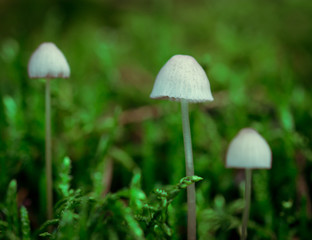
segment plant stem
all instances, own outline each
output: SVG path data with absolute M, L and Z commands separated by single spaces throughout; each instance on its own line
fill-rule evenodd
M 186 171 L 186 175 L 189 176 L 193 176 L 194 174 L 193 156 L 192 149 L 191 136 L 189 118 L 188 106 L 188 102 L 184 100 L 181 100 L 182 121 L 183 129 L 184 145 L 185 151 Z M 196 201 L 195 188 L 195 184 L 192 184 L 187 187 L 187 195 L 188 215 L 188 219 L 187 230 L 188 240 L 195 240 L 196 238 Z
M 52 220 L 53 216 L 53 210 L 52 212 L 53 202 L 52 181 L 52 173 L 51 152 L 51 115 L 50 84 L 50 79 L 46 79 L 45 103 L 45 122 L 46 120 L 45 127 L 46 136 L 45 143 L 45 147 L 46 169 L 46 179 L 47 207 L 47 218 Z
M 244 240 L 247 238 L 247 225 L 249 216 L 249 212 L 251 195 L 251 186 L 252 170 L 250 169 L 246 169 L 245 172 L 245 206 L 242 221 L 242 234 L 241 239 Z

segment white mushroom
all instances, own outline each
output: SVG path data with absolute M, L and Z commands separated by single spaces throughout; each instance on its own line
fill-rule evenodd
M 34 52 L 31 57 L 29 61 L 28 68 L 28 73 L 30 78 L 68 78 L 70 75 L 70 69 L 67 61 L 65 57 L 61 51 L 57 47 L 54 43 L 49 42 L 45 43 L 42 43 Z
M 53 216 L 53 210 L 52 171 L 51 134 L 51 116 L 50 103 L 51 99 L 50 94 L 50 78 L 68 78 L 70 75 L 70 69 L 66 59 L 62 52 L 58 49 L 54 43 L 48 43 L 42 43 L 34 52 L 30 58 L 28 65 L 28 74 L 30 78 L 46 78 L 45 103 L 45 145 L 46 173 L 47 195 L 47 218 L 52 220 Z
M 251 128 L 244 128 L 238 133 L 236 137 L 232 140 L 228 149 L 226 160 L 226 167 L 231 168 L 249 168 L 253 169 L 258 168 L 268 169 L 271 168 L 271 162 L 272 160 L 270 147 L 266 141 L 258 132 Z
M 272 156 L 271 149 L 266 141 L 258 132 L 251 128 L 243 128 L 232 141 L 229 146 L 226 158 L 226 167 L 231 168 L 245 168 L 245 206 L 243 215 L 242 220 L 242 235 L 241 239 L 244 240 L 247 238 L 247 225 L 249 214 L 250 203 L 251 193 L 251 189 L 252 169 L 267 169 L 271 168 Z
M 210 83 L 203 69 L 193 57 L 185 55 L 174 55 L 162 68 L 156 78 L 152 92 L 150 96 L 151 98 L 162 99 L 169 99 L 175 101 L 181 101 L 182 120 L 185 152 L 186 170 L 186 176 L 194 176 L 194 171 L 193 158 L 190 129 L 188 107 L 188 102 L 197 102 L 212 101 L 213 99 L 210 88 Z M 188 217 L 188 240 L 192 240 L 196 239 L 196 204 L 195 185 L 193 184 L 187 187 Z
M 208 78 L 204 70 L 192 56 L 184 55 L 175 55 L 162 67 L 156 78 L 152 92 L 150 95 L 151 98 L 155 98 L 159 99 L 164 98 L 168 98 L 171 100 L 176 101 L 185 100 L 189 102 L 197 102 L 212 101 L 213 99 Z

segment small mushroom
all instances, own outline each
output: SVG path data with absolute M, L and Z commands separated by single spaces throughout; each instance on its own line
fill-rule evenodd
M 192 56 L 184 55 L 175 55 L 162 67 L 156 78 L 152 92 L 150 95 L 151 98 L 158 99 L 169 99 L 175 101 L 180 101 L 184 100 L 188 102 L 198 102 L 213 101 L 213 97 L 211 92 L 210 85 L 208 78 L 204 70 Z
M 265 139 L 255 130 L 251 128 L 244 128 L 238 133 L 236 137 L 232 140 L 228 149 L 226 160 L 226 167 L 231 168 L 246 168 L 253 169 L 257 168 L 266 169 L 271 169 L 271 151 L 269 146 Z
M 245 206 L 242 221 L 242 234 L 241 239 L 245 240 L 247 236 L 247 225 L 249 214 L 250 201 L 251 193 L 251 187 L 252 169 L 271 169 L 272 155 L 271 150 L 268 144 L 264 138 L 255 130 L 251 128 L 243 128 L 231 142 L 228 149 L 226 157 L 226 168 L 245 168 Z
M 30 78 L 68 78 L 70 75 L 70 69 L 67 61 L 65 57 L 61 51 L 57 47 L 54 43 L 49 42 L 45 43 L 42 43 L 34 52 L 31 57 L 29 61 L 28 68 L 28 74 Z
M 212 101 L 213 99 L 208 78 L 204 70 L 193 57 L 186 55 L 175 55 L 162 67 L 156 78 L 152 92 L 150 97 L 156 99 L 168 99 L 174 101 L 180 101 L 181 103 L 182 119 L 184 142 L 186 166 L 186 176 L 193 176 L 194 174 L 193 155 L 192 150 L 190 126 L 189 122 L 188 103 L 191 102 L 197 102 Z M 187 189 L 188 215 L 188 240 L 196 239 L 196 204 L 195 185 L 191 184 Z
M 51 161 L 52 157 L 51 150 L 51 108 L 50 104 L 51 100 L 50 93 L 50 79 L 55 78 L 68 78 L 70 75 L 70 69 L 67 61 L 65 57 L 62 52 L 58 49 L 54 43 L 42 43 L 34 52 L 30 58 L 28 65 L 28 74 L 30 78 L 46 78 L 45 103 L 45 130 L 46 134 L 45 143 L 46 173 L 47 191 L 47 215 L 48 219 L 53 219 L 53 210 L 52 171 L 52 165 Z

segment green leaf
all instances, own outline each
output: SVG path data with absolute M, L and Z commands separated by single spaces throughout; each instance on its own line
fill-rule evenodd
M 140 226 L 133 216 L 132 215 L 130 211 L 125 209 L 123 213 L 124 214 L 124 218 L 126 221 L 128 225 L 131 230 L 132 234 L 135 238 L 136 239 L 144 239 L 144 234 Z
M 116 161 L 120 163 L 127 169 L 130 171 L 131 171 L 136 168 L 137 168 L 137 165 L 130 155 L 125 151 L 119 148 L 115 147 L 113 147 L 110 151 L 109 153 L 112 158 Z
M 8 226 L 8 223 L 4 221 L 0 220 L 0 239 L 4 238 L 4 235 L 7 230 Z
M 43 223 L 40 227 L 35 233 L 34 235 L 36 235 L 40 234 L 46 229 L 50 226 L 55 225 L 59 223 L 59 219 L 52 219 L 50 220 L 49 220 Z
M 134 175 L 131 181 L 130 188 L 130 200 L 129 205 L 132 209 L 134 213 L 142 212 L 141 211 L 142 209 L 146 200 L 146 196 L 144 192 L 142 191 L 141 186 L 141 173 L 139 169 L 137 169 L 134 171 Z
M 31 239 L 30 234 L 30 226 L 28 214 L 27 210 L 23 205 L 20 209 L 21 215 L 22 232 L 22 239 L 25 240 L 29 240 Z
M 131 181 L 130 188 L 136 188 L 141 189 L 141 173 L 139 169 L 136 169 L 134 172 L 134 176 L 133 176 Z
M 162 230 L 166 233 L 167 236 L 171 236 L 172 235 L 172 231 L 170 227 L 165 223 L 162 223 L 161 226 Z
M 132 237 L 131 239 L 142 240 L 144 239 L 144 233 L 141 227 L 134 216 L 132 211 L 130 207 L 125 206 L 123 202 L 119 199 L 115 199 L 112 195 L 108 195 L 105 204 L 113 214 L 112 217 L 113 218 L 118 220 L 119 224 L 124 224 L 124 226 L 121 225 L 122 227 L 122 231 L 124 231 Z
M 42 237 L 46 237 L 47 238 L 52 236 L 52 234 L 48 232 L 43 232 L 45 233 L 42 233 L 38 236 Z
M 66 156 L 63 160 L 63 161 L 59 170 L 59 178 L 57 183 L 57 187 L 62 197 L 68 197 L 70 194 L 70 182 L 72 177 L 70 175 L 71 167 L 71 163 L 70 158 Z
M 195 183 L 199 181 L 203 180 L 203 178 L 198 176 L 188 176 L 186 177 L 185 177 L 181 179 L 179 184 L 177 185 L 179 188 L 183 188 L 183 189 L 190 185 L 190 184 Z
M 239 199 L 237 200 L 236 200 L 228 204 L 227 209 L 228 212 L 233 215 L 238 213 L 242 213 L 245 205 L 245 200 L 243 199 Z
M 168 195 L 167 191 L 166 191 L 163 189 L 157 189 L 159 188 L 153 190 L 153 191 L 156 196 L 161 199 L 162 198 L 166 198 Z
M 78 219 L 78 215 L 75 213 L 70 209 L 67 209 L 63 211 L 59 224 L 58 229 L 56 233 L 56 239 L 66 239 L 70 235 L 73 240 L 77 235 L 77 231 L 79 227 L 76 220 Z
M 12 180 L 9 184 L 8 190 L 7 193 L 6 203 L 7 213 L 6 211 L 7 217 L 7 221 L 9 228 L 14 234 L 19 235 L 18 233 L 19 225 L 18 217 L 17 198 L 16 192 L 17 190 L 17 185 L 16 180 Z
M 222 211 L 224 210 L 225 202 L 225 198 L 221 195 L 217 195 L 214 200 L 214 205 L 216 210 Z
M 294 122 L 292 114 L 288 106 L 284 105 L 279 108 L 280 120 L 282 125 L 284 129 L 288 131 L 292 131 L 294 128 Z

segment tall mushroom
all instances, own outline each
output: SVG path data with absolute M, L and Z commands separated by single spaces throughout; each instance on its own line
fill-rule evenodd
M 270 147 L 266 141 L 258 132 L 251 128 L 245 128 L 241 130 L 231 142 L 228 149 L 226 159 L 226 168 L 245 168 L 245 206 L 242 221 L 242 232 L 241 239 L 245 240 L 247 236 L 247 225 L 249 214 L 250 201 L 251 193 L 251 185 L 252 169 L 271 169 L 272 156 Z
M 150 96 L 151 98 L 160 99 L 168 99 L 174 101 L 181 101 L 182 120 L 186 166 L 186 175 L 190 176 L 194 175 L 193 155 L 192 150 L 190 126 L 189 122 L 188 103 L 191 102 L 196 102 L 213 101 L 213 98 L 210 87 L 210 83 L 204 70 L 193 57 L 186 55 L 176 55 L 171 58 L 168 61 L 161 69 L 156 78 L 152 92 Z M 193 184 L 187 187 L 188 218 L 188 240 L 192 240 L 196 239 L 196 206 L 195 185 Z
M 65 57 L 61 51 L 57 47 L 54 43 L 46 42 L 48 43 L 42 43 L 33 53 L 29 61 L 28 66 L 28 74 L 30 78 L 46 78 L 45 103 L 45 147 L 46 169 L 47 196 L 47 215 L 48 219 L 52 219 L 53 215 L 52 207 L 53 207 L 52 177 L 51 148 L 51 129 L 50 90 L 50 79 L 57 78 L 68 78 L 70 75 L 70 69 L 67 61 Z

